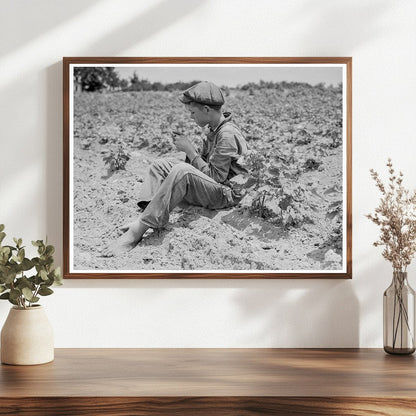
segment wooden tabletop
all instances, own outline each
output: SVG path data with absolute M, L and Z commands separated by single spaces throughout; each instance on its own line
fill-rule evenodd
M 359 411 L 374 409 L 378 406 L 390 406 L 392 411 L 385 414 L 416 415 L 416 362 L 414 356 L 393 356 L 385 354 L 381 349 L 57 349 L 53 363 L 36 366 L 15 366 L 1 365 L 0 370 L 0 404 L 8 405 L 25 402 L 31 413 L 26 413 L 20 407 L 20 414 L 62 414 L 57 402 L 77 404 L 77 411 L 81 412 L 85 404 L 90 407 L 84 413 L 69 413 L 74 414 L 135 414 L 139 415 L 166 414 L 160 409 L 152 414 L 151 403 L 164 403 L 163 410 L 170 410 L 169 415 L 187 415 L 185 407 L 178 411 L 166 404 L 190 403 L 192 415 L 211 413 L 198 413 L 198 409 L 207 409 L 202 404 L 217 405 L 228 412 L 215 411 L 215 415 L 255 415 L 249 409 L 261 409 L 262 414 L 330 415 L 343 415 L 334 411 L 336 405 L 349 410 L 348 415 L 363 415 L 368 413 L 352 413 L 355 405 Z M 48 407 L 43 407 L 42 413 L 35 413 L 32 407 L 36 404 L 55 406 L 54 413 L 47 413 Z M 90 409 L 93 402 L 107 405 L 106 409 L 96 413 Z M 229 413 L 226 407 L 227 402 L 230 407 L 239 405 L 237 413 Z M 320 413 L 311 413 L 310 406 L 316 406 L 320 403 Z M 143 407 L 143 413 L 131 413 L 139 404 Z M 110 406 L 117 402 L 118 409 L 116 413 L 105 413 L 117 409 Z M 286 413 L 278 413 L 285 404 Z M 304 406 L 294 414 L 296 406 Z

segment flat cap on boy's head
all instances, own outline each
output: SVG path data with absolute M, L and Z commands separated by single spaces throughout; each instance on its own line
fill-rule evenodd
M 194 102 L 205 105 L 211 106 L 218 107 L 223 105 L 225 101 L 224 96 L 220 88 L 211 82 L 204 81 L 196 84 L 191 87 L 183 92 L 182 96 L 179 98 L 182 103 L 187 104 Z

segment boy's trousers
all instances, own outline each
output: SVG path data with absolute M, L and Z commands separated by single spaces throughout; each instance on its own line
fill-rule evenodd
M 218 183 L 188 163 L 180 162 L 170 159 L 161 159 L 154 162 L 150 167 L 148 177 L 144 183 L 140 201 L 150 201 L 149 205 L 145 209 L 141 217 L 141 221 L 146 225 L 152 228 L 157 229 L 162 227 L 169 221 L 169 214 L 180 202 L 185 201 L 190 204 L 204 207 L 210 209 L 222 209 L 235 205 L 232 189 Z

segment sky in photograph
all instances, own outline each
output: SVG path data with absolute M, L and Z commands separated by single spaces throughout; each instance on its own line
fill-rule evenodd
M 213 82 L 221 86 L 233 87 L 251 82 L 268 81 L 279 82 L 283 81 L 292 82 L 304 82 L 314 85 L 321 83 L 336 85 L 342 82 L 343 72 L 341 66 L 329 65 L 305 65 L 249 66 L 208 66 L 204 65 L 182 66 L 184 65 L 166 66 L 129 65 L 127 66 L 115 66 L 121 78 L 130 79 L 135 71 L 140 79 L 146 79 L 152 82 L 172 83 L 179 81 L 185 82 L 194 80 L 209 81 Z

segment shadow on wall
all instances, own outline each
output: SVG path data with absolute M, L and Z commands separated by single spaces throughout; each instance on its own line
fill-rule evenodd
M 251 329 L 250 334 L 246 332 L 240 342 L 244 345 L 269 345 L 273 347 L 288 348 L 325 348 L 359 347 L 359 302 L 353 290 L 351 281 L 332 281 L 322 280 L 288 280 L 260 283 L 265 288 L 258 288 L 241 292 L 235 296 L 236 309 L 240 312 L 242 322 Z
M 51 242 L 55 242 L 55 258 L 56 264 L 62 264 L 61 260 L 63 257 L 62 248 L 63 200 L 63 182 L 62 169 L 63 171 L 62 158 L 58 156 L 63 154 L 63 122 L 62 117 L 63 111 L 62 94 L 57 94 L 57 91 L 62 91 L 62 63 L 57 63 L 47 68 L 47 94 L 46 147 L 48 152 L 46 170 L 47 185 L 46 188 L 46 197 L 48 212 L 46 219 L 46 225 Z
M 372 39 L 379 34 L 383 34 L 387 31 L 391 31 L 391 27 L 385 27 L 388 23 L 388 19 L 385 19 L 385 25 L 378 19 L 396 4 L 388 0 L 378 0 L 376 5 L 372 2 L 360 2 L 356 1 L 348 2 L 329 2 L 325 0 L 311 2 L 299 2 L 301 8 L 296 11 L 294 21 L 297 21 L 297 31 L 298 39 L 304 43 L 305 39 L 312 39 L 316 36 L 317 40 L 321 36 L 326 36 L 328 41 L 334 46 L 329 47 L 327 42 L 317 42 L 318 48 L 316 51 L 317 56 L 346 56 L 344 51 L 348 51 L 348 56 L 352 54 L 353 49 L 361 46 Z M 321 52 L 319 50 L 319 45 L 324 46 L 325 50 Z
M 141 295 L 150 302 L 147 306 L 140 301 L 141 312 L 137 316 L 138 320 L 142 319 L 145 327 L 147 318 L 141 315 L 158 303 L 163 305 L 163 298 L 168 302 L 162 307 L 170 310 L 169 316 L 174 315 L 182 316 L 184 310 L 189 310 L 189 317 L 183 316 L 183 323 L 188 330 L 195 327 L 195 334 L 184 334 L 184 343 L 175 345 L 179 347 L 186 347 L 190 345 L 202 347 L 195 339 L 201 332 L 212 333 L 216 343 L 210 347 L 237 347 L 314 348 L 355 348 L 360 346 L 360 306 L 353 289 L 353 281 L 321 279 L 306 280 L 290 279 L 272 280 L 268 279 L 240 280 L 227 279 L 209 280 L 181 280 L 177 279 L 167 280 L 70 280 L 65 280 L 65 289 L 94 289 L 94 296 L 99 296 L 101 289 L 133 290 L 128 292 L 127 298 L 133 295 L 132 302 L 137 302 Z M 164 325 L 173 326 L 170 317 L 160 317 L 157 311 L 158 318 L 151 326 L 158 325 L 160 333 Z M 213 305 L 228 312 L 224 315 L 217 311 L 194 311 L 194 308 L 212 308 Z M 180 297 L 184 296 L 183 289 L 196 289 L 188 294 L 197 298 L 186 301 Z M 142 293 L 153 293 L 157 298 L 148 298 Z M 198 315 L 200 319 L 197 323 L 193 321 L 192 314 Z M 156 340 L 154 345 L 149 341 L 151 346 L 160 346 L 160 340 Z M 217 327 L 213 323 L 217 318 L 220 322 Z
M 85 55 L 98 56 L 102 54 L 105 56 L 119 56 L 125 50 L 131 47 L 139 45 L 139 43 L 183 19 L 183 18 L 191 13 L 205 4 L 205 1 L 187 0 L 165 0 L 156 3 L 153 7 L 136 17 L 131 19 L 130 23 L 124 23 L 118 30 L 113 30 L 94 44 L 88 46 L 83 52 Z
M 7 37 L 7 42 L 0 42 L 0 57 L 19 48 L 50 31 L 80 14 L 85 12 L 89 8 L 95 5 L 100 0 L 71 0 L 70 2 L 39 0 L 32 0 L 24 3 L 12 0 L 2 1 L 1 7 L 0 26 L 3 34 L 14 34 Z M 16 30 L 16 26 L 20 28 L 24 28 L 26 30 Z M 24 7 L 24 12 L 21 11 Z

